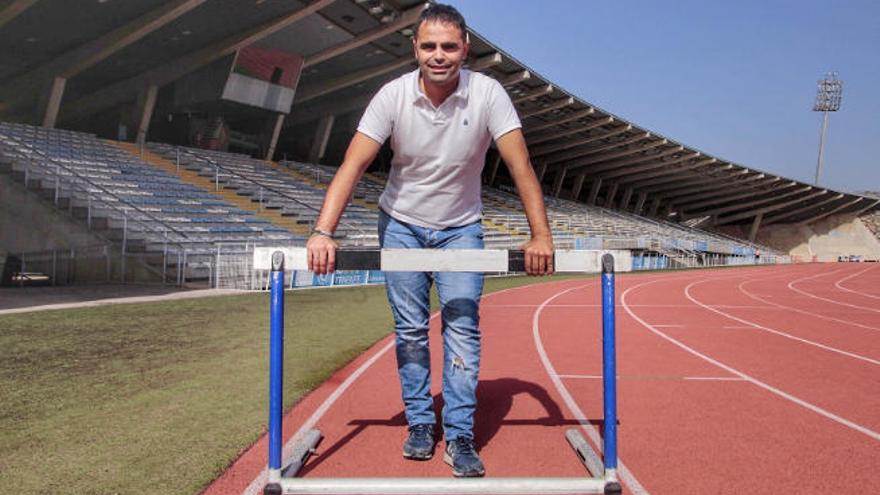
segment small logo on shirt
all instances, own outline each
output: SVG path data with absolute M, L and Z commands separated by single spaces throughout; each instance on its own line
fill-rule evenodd
M 468 120 L 465 118 L 463 122 L 463 125 L 466 126 L 468 125 Z

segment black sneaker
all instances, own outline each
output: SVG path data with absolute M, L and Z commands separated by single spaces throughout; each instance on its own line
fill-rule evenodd
M 453 468 L 453 475 L 456 477 L 481 477 L 485 475 L 485 469 L 476 451 L 474 443 L 472 439 L 464 437 L 459 437 L 449 442 L 448 440 L 443 460 Z
M 409 435 L 403 446 L 403 457 L 408 459 L 419 460 L 427 460 L 432 459 L 435 445 L 433 431 L 433 425 L 429 424 L 418 424 L 409 427 Z

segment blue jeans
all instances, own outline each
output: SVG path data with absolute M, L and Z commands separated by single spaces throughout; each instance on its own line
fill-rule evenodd
M 444 404 L 442 415 L 444 434 L 447 442 L 463 436 L 472 439 L 480 355 L 479 304 L 483 288 L 483 273 L 417 272 L 385 272 L 386 291 L 395 322 L 397 362 L 406 418 L 409 425 L 436 423 L 434 407 L 430 389 L 430 358 L 428 334 L 430 305 L 429 295 L 432 283 L 436 284 L 441 306 L 443 346 L 444 355 L 442 389 Z M 483 235 L 481 222 L 439 230 L 417 226 L 396 220 L 381 211 L 379 221 L 379 244 L 384 248 L 483 249 Z

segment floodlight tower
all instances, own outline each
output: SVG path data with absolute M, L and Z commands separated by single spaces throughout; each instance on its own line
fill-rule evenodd
M 839 110 L 842 96 L 842 81 L 838 79 L 838 74 L 836 71 L 827 73 L 825 78 L 817 81 L 817 93 L 813 111 L 823 112 L 823 120 L 821 131 L 818 158 L 815 179 L 816 186 L 818 186 L 823 162 L 825 140 L 827 129 L 829 116 L 829 112 L 835 112 Z

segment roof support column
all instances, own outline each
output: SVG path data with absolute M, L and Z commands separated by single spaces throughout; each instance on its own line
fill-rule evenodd
M 265 160 L 273 160 L 274 155 L 286 115 L 283 113 L 279 113 L 276 117 L 276 119 L 270 141 L 265 158 Z
M 660 198 L 655 198 L 652 202 L 651 206 L 648 213 L 648 216 L 652 217 L 656 216 L 660 206 Z
M 632 197 L 633 193 L 633 187 L 628 187 L 625 191 L 623 197 L 619 206 L 619 209 L 624 210 L 626 209 Z
M 137 113 L 134 115 L 139 115 L 136 142 L 140 147 L 145 144 L 150 123 L 157 99 L 158 87 L 156 84 L 149 84 L 142 89 L 138 95 L 136 109 Z
M 331 114 L 324 117 L 318 123 L 308 158 L 309 163 L 317 164 L 324 157 L 331 133 L 335 120 L 335 116 Z
M 633 211 L 636 215 L 640 215 L 643 208 L 647 198 L 647 192 L 640 192 L 638 196 L 637 202 L 635 208 Z
M 749 234 L 748 238 L 750 242 L 754 242 L 755 240 L 763 218 L 763 212 L 759 212 L 756 216 L 752 224 Z
M 614 203 L 614 199 L 619 188 L 619 184 L 615 182 L 611 186 L 610 190 L 607 192 L 604 206 L 607 208 L 612 208 Z
M 499 152 L 495 157 L 492 164 L 490 173 L 487 184 L 491 186 L 495 184 L 499 167 L 502 160 L 501 154 Z
M 588 199 L 588 204 L 595 205 L 600 190 L 602 185 L 602 177 L 597 177 L 592 183 L 590 193 Z
M 572 197 L 574 201 L 577 201 L 580 195 L 584 181 L 585 181 L 586 175 L 587 174 L 583 173 L 578 175 L 575 179 L 572 191 Z
M 554 180 L 552 195 L 558 198 L 561 192 L 562 188 L 563 182 L 565 178 L 567 170 L 564 168 L 560 168 L 556 173 Z
M 48 94 L 44 94 L 41 99 L 40 106 L 38 111 L 42 114 L 41 118 L 42 126 L 48 128 L 54 128 L 56 123 L 67 80 L 65 77 L 55 76 L 49 88 Z

